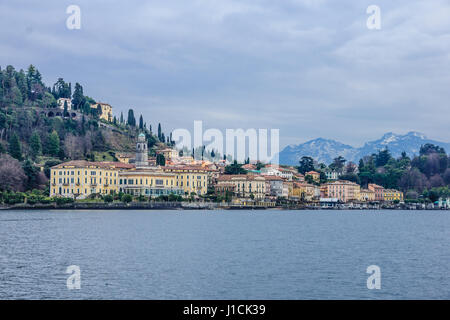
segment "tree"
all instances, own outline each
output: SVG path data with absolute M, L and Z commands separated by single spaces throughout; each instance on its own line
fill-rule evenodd
M 75 90 L 72 97 L 72 107 L 74 110 L 81 109 L 85 102 L 85 98 L 83 92 L 83 87 L 78 83 L 76 83 L 75 86 Z
M 18 160 L 21 160 L 22 158 L 22 151 L 21 144 L 19 138 L 15 132 L 11 135 L 9 142 L 9 154 L 14 158 Z
M 333 170 L 338 172 L 342 172 L 344 168 L 346 161 L 345 157 L 339 156 L 335 158 L 334 159 L 332 163 L 329 167 Z
M 96 118 L 100 118 L 102 114 L 102 108 L 100 104 L 97 104 L 96 112 L 95 116 Z
M 33 164 L 30 160 L 31 159 L 27 159 L 23 164 L 23 170 L 26 176 L 25 182 L 25 186 L 26 190 L 31 190 L 37 187 L 38 186 L 37 179 L 37 175 L 39 174 L 39 170 Z
M 0 154 L 0 190 L 17 191 L 23 191 L 24 189 L 23 183 L 27 178 L 20 163 L 17 159 L 12 158 L 9 154 Z
M 142 130 L 144 129 L 143 120 L 142 114 L 141 113 L 139 120 L 139 129 Z
M 426 144 L 421 146 L 420 150 L 419 152 L 420 156 L 429 155 L 433 153 L 444 154 L 446 154 L 444 148 L 440 147 L 430 143 L 428 143 Z
M 60 147 L 60 141 L 58 133 L 54 130 L 50 135 L 47 149 L 50 156 L 56 157 L 59 155 Z
M 242 168 L 242 164 L 238 164 L 236 160 L 233 160 L 235 161 L 231 164 L 225 167 L 225 174 L 246 174 L 247 172 L 246 170 Z
M 42 154 L 42 146 L 41 142 L 40 137 L 37 131 L 36 132 L 35 130 L 30 139 L 30 145 L 31 157 L 34 159 Z
M 387 147 L 386 149 L 382 150 L 381 149 L 375 157 L 375 165 L 378 167 L 385 166 L 389 161 L 392 157 L 388 149 Z
M 134 112 L 133 109 L 129 109 L 128 114 L 127 124 L 133 127 L 137 126 L 136 125 L 136 120 L 134 116 Z
M 161 125 L 162 124 L 158 123 L 158 130 L 157 135 L 160 142 L 162 138 L 162 132 Z
M 122 202 L 128 203 L 132 201 L 132 196 L 129 194 L 124 194 L 121 199 Z
M 156 164 L 161 166 L 165 166 L 165 158 L 163 154 L 158 154 L 156 158 Z
M 308 156 L 303 156 L 299 162 L 298 172 L 304 174 L 307 172 L 315 170 L 314 169 L 314 159 Z
M 64 106 L 63 115 L 64 117 L 68 117 L 69 115 L 68 110 L 68 106 L 67 101 L 64 101 Z

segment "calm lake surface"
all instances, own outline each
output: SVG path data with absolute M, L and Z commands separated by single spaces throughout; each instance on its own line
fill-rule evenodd
M 450 299 L 450 212 L 436 211 L 188 211 L 56 211 L 14 211 L 0 212 L 0 299 Z M 366 283 L 369 274 L 365 271 L 370 264 L 381 267 L 381 290 L 368 290 Z M 79 265 L 81 272 L 81 290 L 68 290 L 66 268 L 71 265 Z

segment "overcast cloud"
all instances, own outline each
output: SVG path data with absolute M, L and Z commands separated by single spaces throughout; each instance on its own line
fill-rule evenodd
M 320 137 L 331 138 L 357 146 L 388 131 L 403 133 L 413 130 L 425 133 L 429 138 L 450 142 L 449 109 L 450 89 L 450 2 L 445 0 L 356 1 L 306 0 L 235 0 L 95 1 L 43 1 L 1 0 L 0 5 L 0 66 L 10 65 L 24 69 L 31 63 L 37 66 L 49 86 L 60 77 L 73 83 L 80 82 L 89 96 L 112 105 L 117 115 L 131 107 L 154 127 L 161 122 L 165 132 L 177 128 L 192 128 L 194 120 L 203 120 L 205 128 L 280 128 L 281 146 Z M 66 25 L 66 8 L 73 3 L 81 7 L 81 30 L 67 30 Z M 381 30 L 368 30 L 366 9 L 371 3 L 381 7 Z

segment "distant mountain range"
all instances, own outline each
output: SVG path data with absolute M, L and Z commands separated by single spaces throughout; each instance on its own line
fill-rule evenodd
M 384 134 L 380 139 L 365 143 L 362 147 L 356 148 L 352 146 L 344 144 L 334 140 L 320 138 L 297 145 L 289 145 L 282 150 L 279 155 L 279 160 L 280 164 L 291 165 L 297 165 L 302 156 L 309 156 L 320 162 L 330 164 L 336 156 L 342 156 L 349 161 L 358 162 L 362 157 L 376 153 L 380 150 L 388 148 L 391 153 L 394 157 L 399 157 L 404 150 L 410 157 L 419 154 L 420 147 L 428 142 L 442 147 L 448 152 L 450 151 L 450 143 L 446 143 L 428 139 L 425 135 L 417 132 L 410 132 L 404 135 L 399 135 L 391 132 Z

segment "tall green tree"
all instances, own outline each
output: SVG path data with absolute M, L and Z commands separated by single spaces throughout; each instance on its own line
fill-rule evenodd
M 40 137 L 37 131 L 35 131 L 32 135 L 30 139 L 30 149 L 32 158 L 35 159 L 42 154 L 42 146 Z
M 48 144 L 48 151 L 51 156 L 55 157 L 59 156 L 60 146 L 60 141 L 58 133 L 55 131 L 54 131 L 50 134 Z
M 143 120 L 142 114 L 141 113 L 139 120 L 139 129 L 142 130 L 144 129 Z
M 76 110 L 81 109 L 83 106 L 85 102 L 85 98 L 83 92 L 83 87 L 78 83 L 75 84 L 75 89 L 72 98 L 72 108 Z
M 314 159 L 308 156 L 303 156 L 299 162 L 298 172 L 304 174 L 307 172 L 314 170 Z
M 128 114 L 127 124 L 133 127 L 137 126 L 136 125 L 136 120 L 135 118 L 133 109 L 129 109 Z
M 158 138 L 161 142 L 162 136 L 162 132 L 161 125 L 162 124 L 158 123 L 158 129 L 157 136 L 158 134 Z
M 20 161 L 22 158 L 22 149 L 21 144 L 19 138 L 15 132 L 11 135 L 11 136 L 9 140 L 9 152 L 12 157 Z

